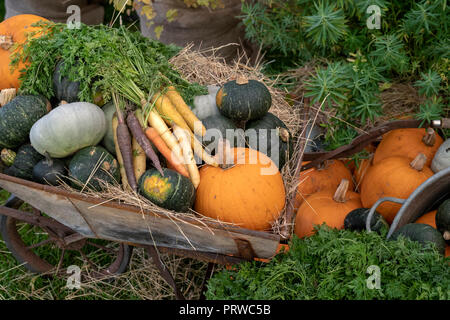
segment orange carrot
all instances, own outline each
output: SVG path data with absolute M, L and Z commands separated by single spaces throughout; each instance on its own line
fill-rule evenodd
M 172 152 L 172 151 L 166 144 L 155 129 L 150 127 L 145 130 L 146 136 L 150 139 L 159 152 L 164 156 L 174 169 L 176 171 L 182 175 L 190 178 L 189 172 L 184 165 L 181 159 L 177 159 L 175 155 Z

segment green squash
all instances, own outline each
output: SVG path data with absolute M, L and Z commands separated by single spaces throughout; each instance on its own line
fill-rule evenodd
M 5 148 L 14 149 L 28 142 L 29 133 L 34 123 L 50 111 L 51 107 L 50 103 L 43 96 L 21 95 L 17 96 L 7 104 L 0 109 L 0 147 Z
M 191 181 L 186 177 L 171 169 L 163 168 L 164 177 L 155 169 L 153 168 L 146 171 L 139 180 L 139 193 L 146 198 L 155 204 L 163 208 L 180 212 L 185 212 L 193 206 L 195 198 L 195 188 Z
M 281 170 L 287 161 L 292 157 L 294 149 L 292 137 L 285 123 L 277 117 L 271 113 L 268 113 L 260 119 L 247 122 L 245 132 L 248 145 L 251 148 L 262 152 L 270 157 L 278 167 Z
M 345 218 L 344 223 L 344 229 L 348 230 L 357 231 L 362 231 L 366 230 L 366 222 L 370 209 L 366 208 L 359 208 L 349 212 Z M 389 228 L 389 224 L 385 220 L 381 214 L 375 211 L 371 221 L 371 230 L 377 232 L 381 232 L 381 230 Z
M 450 242 L 450 199 L 447 199 L 440 205 L 437 211 L 435 218 L 436 226 L 439 232 L 443 235 L 444 239 L 448 242 Z
M 34 166 L 33 171 L 33 180 L 38 183 L 51 185 L 55 186 L 59 185 L 63 181 L 64 181 L 67 174 L 67 170 L 64 161 L 57 159 L 43 159 Z
M 215 114 L 217 115 L 212 115 L 202 120 L 202 123 L 207 130 L 207 131 L 204 137 L 198 137 L 209 153 L 217 148 L 219 139 L 227 139 L 230 143 L 232 147 L 238 146 L 238 142 L 244 144 L 244 132 L 240 129 L 239 131 L 234 122 L 220 114 Z M 227 130 L 228 132 L 228 138 L 227 135 Z M 240 131 L 242 133 L 239 135 Z
M 111 154 L 116 155 L 115 145 L 114 140 L 114 133 L 112 125 L 112 120 L 116 110 L 114 103 L 112 101 L 105 104 L 102 108 L 103 112 L 104 112 L 107 125 L 107 130 L 105 135 L 101 143 Z
M 245 81 L 239 80 L 234 80 L 226 83 L 218 90 L 216 97 L 216 103 L 219 110 L 223 115 L 231 119 L 239 122 L 257 119 L 261 118 L 267 113 L 271 106 L 272 102 L 271 94 L 265 85 L 261 82 L 254 80 Z
M 415 223 L 411 223 L 405 225 L 397 230 L 393 233 L 390 239 L 395 240 L 402 236 L 411 240 L 416 241 L 424 245 L 428 243 L 434 243 L 439 253 L 444 255 L 446 246 L 446 244 L 440 232 L 431 226 L 427 224 Z
M 59 61 L 55 68 L 53 76 L 53 86 L 55 98 L 59 101 L 65 101 L 69 103 L 79 101 L 78 97 L 80 84 L 79 82 L 74 82 L 70 81 L 67 77 L 62 77 L 60 72 L 64 65 L 64 61 Z
M 0 158 L 4 165 L 9 167 L 13 165 L 15 158 L 17 154 L 12 150 L 4 148 L 5 149 L 2 149 L 0 154 Z
M 72 179 L 71 183 L 74 188 L 81 189 L 86 185 L 87 187 L 96 191 L 102 191 L 102 182 L 110 184 L 118 184 L 121 177 L 118 162 L 107 150 L 102 147 L 96 146 L 90 146 L 92 147 L 87 147 L 80 150 L 74 155 L 69 164 L 69 177 Z
M 97 145 L 103 138 L 107 129 L 106 119 L 104 113 L 101 108 L 94 104 L 86 102 L 75 102 L 62 105 L 56 108 L 36 122 L 32 127 L 30 133 L 30 141 L 34 148 L 43 155 L 47 155 L 53 158 L 64 158 L 73 154 L 84 147 Z
M 29 143 L 20 147 L 15 158 L 13 165 L 5 170 L 5 174 L 28 180 L 33 180 L 33 169 L 36 164 L 44 158 L 44 157 L 35 150 Z

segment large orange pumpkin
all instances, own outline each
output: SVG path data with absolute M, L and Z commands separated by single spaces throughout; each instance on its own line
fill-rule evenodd
M 233 165 L 228 168 L 216 167 L 205 165 L 200 170 L 200 183 L 197 190 L 195 206 L 195 210 L 202 215 L 225 222 L 232 223 L 244 228 L 256 230 L 265 230 L 270 229 L 272 225 L 279 217 L 285 205 L 285 190 L 282 176 L 271 159 L 264 154 L 248 148 L 231 148 L 230 153 L 233 157 Z
M 319 192 L 307 197 L 298 210 L 295 220 L 294 232 L 300 238 L 312 235 L 314 232 L 314 226 L 323 224 L 323 223 L 332 228 L 343 229 L 345 218 L 349 212 L 362 207 L 359 194 L 352 191 L 348 191 L 349 184 L 349 180 L 343 179 L 335 192 L 328 190 Z
M 318 168 L 313 168 L 300 172 L 299 179 L 299 184 L 297 188 L 296 199 L 296 208 L 299 208 L 304 199 L 317 192 L 324 191 L 335 191 L 343 178 L 349 181 L 349 189 L 353 190 L 354 186 L 352 179 L 352 172 L 346 167 L 342 161 L 338 160 L 330 160 L 325 162 Z M 307 161 L 302 164 L 308 163 Z
M 423 154 L 419 154 L 412 162 L 407 157 L 393 157 L 387 158 L 371 167 L 368 171 L 362 183 L 361 190 L 361 199 L 364 207 L 369 208 L 373 206 L 378 199 L 385 197 L 393 197 L 403 199 L 407 199 L 415 189 L 434 174 L 429 167 L 425 166 L 426 158 Z M 385 202 L 379 206 L 377 210 L 386 220 L 390 224 L 392 223 L 396 214 L 402 205 L 390 202 Z
M 443 139 L 431 128 L 427 130 L 424 128 L 408 128 L 404 129 L 398 129 L 390 131 L 383 136 L 382 140 L 376 150 L 373 159 L 373 164 L 376 164 L 380 162 L 385 158 L 399 156 L 408 158 L 412 161 L 419 153 L 423 153 L 427 158 L 426 166 L 430 166 L 432 160 L 439 147 L 443 143 Z
M 27 14 L 19 15 L 7 19 L 0 23 L 0 89 L 13 88 L 19 89 L 20 84 L 19 82 L 20 70 L 25 68 L 25 64 L 21 62 L 18 65 L 13 71 L 11 68 L 10 63 L 12 55 L 22 48 L 19 47 L 15 48 L 14 44 L 22 44 L 26 42 L 28 33 L 34 32 L 39 30 L 39 27 L 32 27 L 31 25 L 39 21 L 49 21 L 46 19 L 35 15 Z M 37 34 L 33 36 L 39 36 Z

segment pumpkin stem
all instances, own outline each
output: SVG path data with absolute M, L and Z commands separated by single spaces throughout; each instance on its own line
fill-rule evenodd
M 349 180 L 346 179 L 342 179 L 335 193 L 333 198 L 335 202 L 345 203 L 346 201 L 346 195 L 348 190 L 349 184 Z
M 226 139 L 222 139 L 218 141 L 218 148 L 215 157 L 220 168 L 225 169 L 227 169 L 233 166 L 234 166 L 234 161 L 229 161 L 232 159 L 230 142 Z
M 14 44 L 14 42 L 12 36 L 4 35 L 0 35 L 0 47 L 5 50 L 9 50 Z
M 418 171 L 422 171 L 427 161 L 427 157 L 423 153 L 419 153 L 416 157 L 410 164 L 410 166 L 414 169 Z
M 447 241 L 449 241 L 450 239 L 450 231 L 445 231 L 443 235 L 443 238 Z
M 432 128 L 428 128 L 427 130 L 427 134 L 424 136 L 422 140 L 425 144 L 426 145 L 431 147 L 434 146 L 434 145 L 436 141 L 436 133 L 434 129 Z
M 239 85 L 247 84 L 249 81 L 245 76 L 239 75 L 236 80 L 236 83 Z
M 0 95 L 0 107 L 4 106 L 5 105 L 11 101 L 13 99 L 14 99 L 17 93 L 17 89 L 15 88 L 7 88 L 9 89 L 5 89 L 1 90 Z

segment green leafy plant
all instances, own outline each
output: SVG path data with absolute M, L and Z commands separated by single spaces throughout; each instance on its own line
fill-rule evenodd
M 438 253 L 434 244 L 423 246 L 419 243 L 403 238 L 393 241 L 385 239 L 386 229 L 382 234 L 331 229 L 322 225 L 315 235 L 305 239 L 293 238 L 290 243 L 288 251 L 278 254 L 269 263 L 255 262 L 244 262 L 231 269 L 218 272 L 208 281 L 207 299 L 248 300 L 315 300 L 371 300 L 375 299 L 398 300 L 410 300 L 449 299 L 450 279 L 448 275 L 450 271 L 449 258 L 445 259 Z M 372 265 L 380 269 L 380 285 L 378 289 L 368 285 L 370 274 L 369 269 Z

